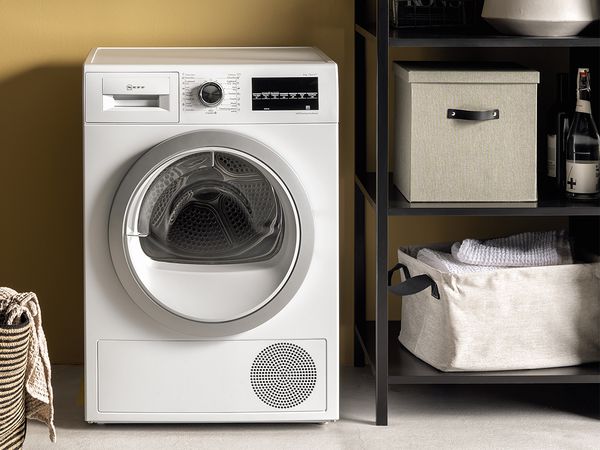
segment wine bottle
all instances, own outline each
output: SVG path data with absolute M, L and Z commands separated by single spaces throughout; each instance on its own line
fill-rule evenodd
M 591 106 L 591 93 L 589 69 L 579 69 L 577 81 L 577 100 L 575 114 L 569 132 L 567 142 L 565 190 L 568 197 L 573 199 L 586 200 L 598 198 L 600 191 L 600 137 L 592 115 Z
M 552 190 L 561 192 L 565 184 L 565 160 L 567 140 L 569 129 L 569 118 L 567 102 L 568 88 L 568 74 L 564 73 L 559 73 L 557 77 L 557 93 L 555 102 L 550 111 L 548 124 L 547 143 L 547 176 Z

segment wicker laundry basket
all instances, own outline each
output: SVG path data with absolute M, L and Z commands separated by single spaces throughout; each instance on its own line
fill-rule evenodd
M 30 323 L 24 315 L 18 324 L 11 325 L 1 324 L 0 329 L 0 449 L 18 449 L 22 448 L 26 433 L 25 388 L 25 378 L 30 340 Z
M 405 281 L 389 289 L 402 297 L 402 326 L 399 340 L 411 353 L 438 369 L 447 372 L 472 371 L 492 371 L 545 368 L 577 365 L 600 360 L 600 262 L 539 267 L 508 268 L 485 272 L 458 274 L 442 272 L 416 259 L 420 246 L 398 251 L 399 264 L 389 273 L 390 284 L 395 271 L 402 269 Z M 435 249 L 450 252 L 450 245 Z

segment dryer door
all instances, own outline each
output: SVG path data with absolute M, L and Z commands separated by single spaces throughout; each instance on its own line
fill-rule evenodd
M 289 302 L 304 279 L 312 255 L 313 225 L 307 198 L 296 176 L 274 151 L 254 140 L 238 134 L 214 131 L 197 131 L 168 140 L 151 149 L 134 164 L 119 187 L 111 212 L 109 234 L 112 259 L 119 278 L 133 300 L 154 318 L 178 330 L 198 335 L 217 336 L 235 334 L 263 323 L 278 312 Z

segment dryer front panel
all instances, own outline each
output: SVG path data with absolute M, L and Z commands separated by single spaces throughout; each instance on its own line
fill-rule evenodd
M 306 274 L 312 252 L 312 220 L 307 199 L 293 172 L 270 149 L 254 140 L 234 133 L 203 131 L 186 134 L 166 141 L 151 149 L 134 164 L 120 186 L 111 211 L 110 228 L 111 255 L 119 278 L 131 297 L 154 318 L 179 330 L 202 335 L 227 335 L 252 328 L 272 317 L 290 300 Z

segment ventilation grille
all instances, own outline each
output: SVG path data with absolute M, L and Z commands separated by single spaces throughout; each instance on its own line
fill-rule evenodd
M 317 374 L 315 362 L 308 352 L 299 346 L 291 343 L 275 343 L 262 350 L 257 356 L 252 364 L 250 376 L 252 387 L 255 393 L 265 404 L 278 409 L 288 409 L 298 406 L 308 398 L 314 390 L 317 378 Z

